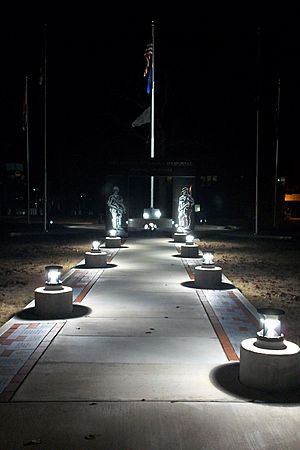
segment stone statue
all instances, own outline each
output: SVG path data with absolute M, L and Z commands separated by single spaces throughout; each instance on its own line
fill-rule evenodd
M 111 214 L 112 226 L 112 228 L 118 230 L 118 229 L 122 229 L 122 217 L 126 210 L 123 200 L 123 199 L 121 195 L 119 195 L 119 189 L 118 185 L 113 187 L 113 192 L 109 197 L 107 203 L 109 210 Z
M 183 187 L 181 191 L 181 194 L 179 198 L 178 207 L 178 226 L 188 230 L 191 228 L 191 216 L 194 203 L 194 200 L 192 196 L 189 192 L 189 191 L 188 187 Z

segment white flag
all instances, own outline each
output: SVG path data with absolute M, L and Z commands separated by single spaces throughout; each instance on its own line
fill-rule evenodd
M 150 115 L 151 107 L 149 106 L 143 113 L 136 118 L 132 124 L 132 127 L 140 126 L 147 123 L 150 123 Z

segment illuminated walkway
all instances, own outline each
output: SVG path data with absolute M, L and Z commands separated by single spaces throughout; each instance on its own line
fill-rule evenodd
M 255 312 L 238 290 L 224 276 L 222 289 L 216 291 L 195 289 L 192 279 L 193 268 L 200 260 L 181 259 L 171 239 L 160 237 L 134 239 L 130 237 L 119 250 L 112 253 L 109 267 L 101 270 L 78 267 L 63 284 L 73 286 L 75 302 L 73 317 L 66 320 L 43 321 L 34 319 L 31 305 L 2 328 L 0 366 L 2 370 L 1 427 L 3 448 L 16 450 L 26 445 L 33 445 L 44 450 L 68 449 L 146 450 L 175 449 L 297 449 L 300 441 L 296 433 L 300 416 L 300 395 L 298 391 L 284 396 L 273 396 L 242 387 L 238 379 L 239 342 L 246 337 L 252 337 L 257 328 Z M 280 402 L 286 402 L 283 411 Z

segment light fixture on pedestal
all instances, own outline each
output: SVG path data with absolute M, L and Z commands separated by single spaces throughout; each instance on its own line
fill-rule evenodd
M 176 229 L 176 231 L 173 236 L 174 238 L 174 242 L 179 243 L 184 243 L 186 240 L 187 233 L 185 229 L 182 227 L 178 226 Z
M 112 229 L 107 233 L 110 235 L 105 238 L 105 246 L 108 248 L 113 248 L 120 247 L 121 245 L 121 237 L 117 236 L 117 231 L 116 229 Z
M 57 265 L 49 265 L 45 267 L 46 277 L 45 286 L 35 289 L 35 313 L 41 317 L 50 318 L 60 318 L 65 317 L 71 313 L 73 309 L 73 292 L 72 288 L 63 285 L 60 279 L 61 273 L 63 266 Z
M 294 389 L 300 386 L 300 347 L 294 343 L 285 340 L 281 328 L 281 318 L 284 313 L 283 309 L 267 308 L 261 308 L 257 310 L 261 316 L 261 328 L 257 333 L 257 337 L 243 340 L 240 345 L 240 360 L 239 377 L 241 383 L 251 387 L 271 392 Z
M 195 279 L 195 283 L 196 287 L 206 289 L 216 289 L 220 287 L 222 282 L 222 268 L 215 265 L 214 259 L 214 255 L 211 251 L 203 252 L 203 260 L 201 266 L 196 266 L 194 269 Z
M 100 247 L 101 243 L 98 241 L 92 241 L 92 246 L 90 251 L 85 253 L 85 266 L 89 268 L 95 268 L 106 267 L 107 265 L 107 254 L 106 252 L 102 252 Z
M 190 234 L 189 233 L 186 237 L 186 242 L 183 246 L 182 244 L 180 251 L 181 251 L 181 257 L 194 258 L 198 258 L 199 254 L 199 249 L 198 245 L 194 243 L 194 236 Z

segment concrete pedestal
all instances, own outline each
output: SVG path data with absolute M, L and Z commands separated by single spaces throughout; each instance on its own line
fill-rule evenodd
M 222 280 L 222 268 L 217 266 L 208 268 L 200 266 L 196 266 L 194 270 L 195 276 L 195 283 L 197 287 L 207 289 L 217 289 L 221 286 Z
M 62 318 L 68 315 L 72 312 L 73 308 L 73 293 L 72 288 L 63 286 L 58 290 L 52 290 L 46 289 L 42 287 L 35 289 L 35 313 L 41 317 L 50 318 Z
M 86 252 L 85 255 L 85 266 L 89 268 L 94 268 L 105 267 L 107 264 L 107 252 Z
M 113 248 L 120 247 L 121 245 L 121 237 L 106 237 L 105 240 L 105 244 L 106 248 Z
M 174 233 L 173 238 L 174 236 L 174 242 L 181 243 L 185 243 L 187 234 L 185 233 Z
M 192 258 L 198 258 L 199 256 L 199 249 L 198 245 L 194 244 L 190 245 L 191 244 L 185 244 L 181 246 L 181 257 Z
M 255 346 L 256 338 L 250 338 L 242 341 L 240 345 L 240 367 L 239 374 L 240 382 L 248 386 L 266 391 L 280 391 L 294 389 L 300 386 L 300 349 L 298 345 L 288 341 L 283 341 L 287 348 L 280 350 L 263 349 Z

